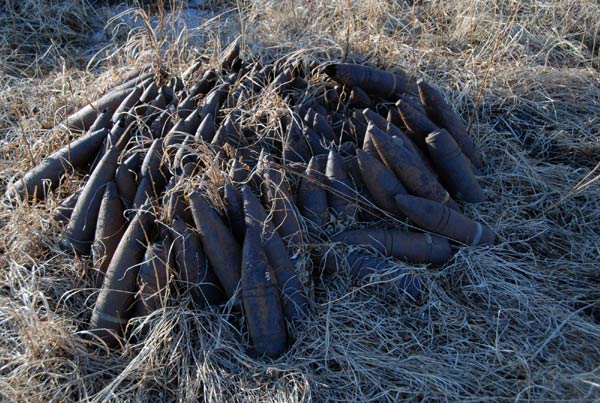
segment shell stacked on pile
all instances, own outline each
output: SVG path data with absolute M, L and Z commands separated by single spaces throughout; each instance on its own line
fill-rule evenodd
M 287 61 L 266 65 L 241 61 L 237 46 L 231 45 L 217 70 L 197 62 L 180 77 L 169 77 L 165 71 L 136 72 L 104 96 L 69 117 L 59 129 L 86 132 L 80 138 L 56 152 L 8 188 L 8 198 L 41 199 L 61 182 L 66 171 L 74 169 L 89 173 L 81 190 L 63 201 L 56 216 L 66 224 L 63 246 L 82 256 L 91 255 L 100 287 L 89 330 L 110 344 L 116 344 L 130 318 L 143 316 L 164 305 L 170 292 L 187 293 L 201 306 L 229 302 L 242 307 L 256 354 L 277 357 L 287 349 L 288 329 L 310 313 L 303 273 L 297 271 L 295 260 L 309 258 L 328 273 L 346 269 L 356 281 L 365 281 L 374 274 L 386 277 L 410 298 L 418 302 L 425 288 L 418 276 L 408 273 L 390 257 L 408 262 L 442 264 L 451 257 L 450 240 L 469 245 L 493 244 L 494 236 L 488 229 L 461 214 L 453 198 L 472 203 L 485 200 L 475 175 L 482 166 L 482 158 L 469 137 L 463 123 L 436 89 L 424 82 L 414 83 L 405 74 L 352 64 L 306 64 Z M 407 220 L 425 232 L 378 227 Z M 326 253 L 328 244 L 350 244 L 349 253 Z M 304 244 L 323 244 L 324 248 L 312 247 L 309 257 Z M 358 223 L 367 229 L 338 231 Z M 263 105 L 275 105 L 271 111 Z

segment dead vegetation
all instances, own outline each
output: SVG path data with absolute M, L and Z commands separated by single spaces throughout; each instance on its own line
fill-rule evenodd
M 481 182 L 489 202 L 462 206 L 469 216 L 492 228 L 500 241 L 492 248 L 462 248 L 443 268 L 412 267 L 426 278 L 429 291 L 424 305 L 410 304 L 381 284 L 358 287 L 342 274 L 315 284 L 311 319 L 307 320 L 289 351 L 274 363 L 248 358 L 243 347 L 249 335 L 239 332 L 229 305 L 194 311 L 184 300 L 155 312 L 133 330 L 133 337 L 121 352 L 106 353 L 85 334 L 93 304 L 89 262 L 71 258 L 57 247 L 63 230 L 51 220 L 51 211 L 78 183 L 73 177 L 44 203 L 14 207 L 4 204 L 0 213 L 0 396 L 7 401 L 402 401 L 593 401 L 600 398 L 600 248 L 600 188 L 598 184 L 600 92 L 599 74 L 600 7 L 593 1 L 456 1 L 407 2 L 375 1 L 280 2 L 263 0 L 229 3 L 209 2 L 209 14 L 199 26 L 171 36 L 169 10 L 158 9 L 156 23 L 142 10 L 127 12 L 142 21 L 131 33 L 108 35 L 116 41 L 92 59 L 88 52 L 91 30 L 103 17 L 112 33 L 118 18 L 108 21 L 110 10 L 95 13 L 87 1 L 49 1 L 46 10 L 31 1 L 12 3 L 0 16 L 0 66 L 1 193 L 9 180 L 70 141 L 69 136 L 50 128 L 87 100 L 94 99 L 132 66 L 150 62 L 183 71 L 196 54 L 219 55 L 225 45 L 241 31 L 243 52 L 270 61 L 292 52 L 301 57 L 355 60 L 391 68 L 397 65 L 442 87 L 453 105 L 471 125 L 471 136 L 484 155 L 485 167 Z M 148 339 L 137 337 L 147 325 L 154 329 Z M 263 103 L 266 110 L 274 101 L 267 99 Z

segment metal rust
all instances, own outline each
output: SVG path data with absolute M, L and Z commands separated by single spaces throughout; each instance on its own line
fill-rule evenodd
M 456 211 L 451 209 L 444 205 L 434 201 L 418 197 L 407 195 L 397 195 L 395 199 L 398 206 L 409 219 L 421 228 L 444 236 L 462 243 L 473 246 L 482 245 L 493 245 L 495 240 L 495 236 L 488 228 Z

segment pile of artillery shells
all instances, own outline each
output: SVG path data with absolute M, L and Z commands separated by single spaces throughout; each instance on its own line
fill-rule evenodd
M 232 44 L 217 67 L 198 62 L 178 77 L 159 69 L 138 70 L 102 97 L 67 118 L 57 129 L 83 133 L 75 141 L 49 156 L 7 188 L 7 198 L 32 201 L 42 199 L 65 179 L 65 173 L 74 170 L 87 174 L 81 189 L 63 201 L 55 215 L 64 225 L 63 247 L 81 256 L 90 256 L 98 275 L 96 281 L 99 291 L 88 329 L 110 345 L 116 345 L 131 318 L 145 316 L 169 303 L 169 296 L 187 294 L 199 307 L 229 302 L 241 309 L 255 354 L 279 357 L 289 345 L 289 332 L 311 313 L 303 262 L 309 259 L 326 273 L 345 271 L 357 282 L 369 281 L 373 274 L 387 276 L 411 301 L 422 301 L 426 283 L 394 261 L 441 265 L 451 257 L 451 244 L 493 245 L 494 233 L 461 213 L 457 201 L 476 203 L 486 199 L 476 177 L 484 163 L 464 124 L 438 90 L 424 81 L 416 82 L 400 71 L 390 72 L 363 65 L 290 60 L 267 64 L 242 60 L 237 46 Z M 332 245 L 349 245 L 344 253 L 327 253 Z M 405 230 L 407 221 L 413 230 Z

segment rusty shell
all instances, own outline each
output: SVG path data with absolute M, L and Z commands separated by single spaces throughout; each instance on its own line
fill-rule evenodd
M 105 109 L 98 113 L 96 118 L 92 124 L 87 131 L 87 135 L 88 135 L 98 130 L 105 129 L 110 129 L 112 126 L 112 121 L 111 119 L 112 115 L 112 111 L 108 110 L 109 109 Z
M 400 128 L 404 126 L 404 123 L 397 108 L 393 107 L 390 107 L 388 111 L 387 117 L 387 121 L 397 127 Z M 400 100 L 397 102 L 401 102 Z M 410 135 L 410 131 L 408 134 Z
M 443 264 L 451 257 L 451 249 L 448 241 L 444 238 L 426 233 L 420 233 L 397 230 L 398 229 L 362 229 L 364 230 L 344 231 L 339 233 L 331 237 L 332 241 L 367 247 L 385 255 L 386 256 L 404 260 L 414 263 L 422 263 Z
M 118 193 L 127 207 L 132 206 L 135 197 L 137 186 L 138 171 L 140 162 L 140 153 L 134 153 L 117 167 L 115 178 Z
M 378 159 L 380 158 L 379 154 L 372 140 L 368 129 L 365 133 L 365 134 L 362 146 L 362 150 L 368 154 L 372 157 Z
M 283 300 L 283 308 L 285 316 L 290 323 L 294 323 L 299 319 L 308 315 L 309 306 L 306 294 L 303 286 L 299 279 L 294 266 L 286 249 L 284 242 L 275 229 L 272 222 L 268 218 L 267 214 L 260 202 L 248 186 L 243 186 L 242 189 L 246 226 L 259 226 L 261 229 L 262 245 L 277 278 Z
M 449 133 L 444 128 L 427 135 L 426 141 L 429 148 L 429 152 L 438 171 L 442 180 L 450 191 L 457 199 L 475 203 L 485 201 L 485 196 L 474 174 L 470 160 L 463 154 L 460 148 Z
M 58 126 L 70 130 L 74 130 L 87 131 L 89 127 L 93 124 L 97 116 L 97 112 L 106 109 L 111 110 L 115 110 L 121 103 L 133 90 L 132 88 L 126 88 L 124 89 L 111 91 L 106 94 L 94 102 L 88 104 L 76 112 L 67 117 L 63 122 Z
M 401 93 L 416 93 L 416 86 L 408 77 L 404 72 L 400 71 L 393 73 L 367 66 L 355 64 L 338 63 L 340 64 L 331 64 L 325 67 L 324 72 L 339 83 L 349 88 L 359 87 L 368 94 L 390 100 L 396 100 Z
M 382 209 L 398 217 L 402 217 L 403 215 L 395 203 L 394 196 L 399 193 L 406 194 L 407 192 L 405 188 L 392 171 L 391 171 L 382 163 L 377 159 L 362 150 L 358 149 L 356 151 L 361 175 L 368 192 L 372 197 L 376 205 Z
M 378 280 L 388 281 L 394 279 L 394 286 L 413 300 L 418 302 L 422 300 L 424 292 L 424 286 L 420 277 L 405 272 L 405 268 L 385 259 L 379 258 L 360 251 L 354 251 L 343 257 L 330 253 L 324 257 L 326 269 L 330 272 L 334 272 L 347 271 L 354 280 L 360 282 L 365 281 L 367 277 L 374 275 L 378 276 Z
M 455 209 L 459 208 L 444 188 L 415 155 L 410 152 L 402 145 L 394 142 L 393 138 L 371 124 L 368 130 L 375 146 L 385 164 L 394 172 L 397 177 L 406 188 L 409 193 L 443 203 L 448 205 Z
M 170 280 L 170 270 L 169 253 L 171 246 L 170 236 L 164 231 L 161 235 L 163 239 L 149 244 L 145 253 L 142 263 L 139 268 L 137 278 L 139 293 L 135 302 L 134 312 L 134 316 L 139 317 L 147 316 L 156 310 L 166 305 L 166 301 L 168 294 L 168 288 Z
M 192 215 L 200 236 L 205 251 L 213 269 L 224 289 L 226 295 L 229 299 L 233 297 L 240 281 L 241 259 L 241 247 L 227 227 L 219 215 L 205 198 L 201 190 L 195 190 L 189 196 L 189 201 Z
M 193 223 L 193 218 L 192 218 L 189 206 L 184 196 L 184 189 L 179 184 L 179 179 L 175 177 L 172 177 L 166 187 L 163 197 L 163 205 L 166 211 L 165 219 L 168 223 L 177 216 L 182 218 L 186 223 Z
M 365 108 L 370 107 L 373 103 L 371 99 L 364 90 L 359 87 L 354 87 L 351 91 L 348 99 L 349 103 L 352 107 L 359 108 Z
M 77 253 L 84 255 L 88 255 L 93 241 L 97 223 L 100 206 L 103 198 L 103 195 L 106 184 L 114 180 L 119 152 L 115 147 L 111 147 L 99 163 L 97 168 L 88 179 L 78 200 L 73 210 L 72 216 L 66 229 L 66 238 Z
M 436 174 L 427 156 L 422 149 L 417 146 L 403 131 L 377 113 L 367 108 L 368 109 L 363 110 L 363 114 L 367 121 L 373 124 L 384 132 L 394 137 L 397 137 L 403 146 L 418 159 L 419 159 L 423 166 L 435 176 Z
M 450 133 L 465 155 L 466 155 L 476 168 L 481 169 L 483 166 L 483 158 L 471 139 L 463 122 L 459 116 L 445 100 L 439 91 L 421 79 L 418 84 L 419 95 L 430 119 L 439 126 L 445 128 Z
M 356 210 L 353 202 L 355 190 L 352 183 L 345 170 L 343 160 L 336 150 L 331 149 L 328 156 L 325 174 L 329 188 L 327 194 L 328 200 L 328 204 L 331 208 L 334 214 L 340 218 L 347 219 L 351 219 L 355 218 Z
M 267 192 L 265 196 L 265 201 L 270 207 L 272 215 L 272 220 L 278 232 L 287 244 L 289 253 L 295 253 L 300 249 L 302 242 L 302 231 L 299 219 L 300 214 L 297 209 L 290 192 L 283 186 L 279 186 L 271 177 L 271 169 L 264 172 L 264 182 L 266 185 Z
M 206 142 L 211 142 L 215 136 L 217 130 L 214 117 L 211 113 L 207 113 L 202 121 L 195 134 L 195 138 L 198 140 L 202 140 Z
M 224 188 L 224 195 L 223 200 L 227 217 L 229 222 L 229 225 L 233 234 L 239 242 L 243 242 L 244 235 L 246 230 L 245 225 L 245 220 L 242 196 L 232 183 L 225 183 Z
M 90 163 L 99 150 L 108 133 L 108 129 L 102 129 L 79 139 L 53 153 L 39 164 L 27 172 L 23 178 L 17 180 L 7 187 L 6 196 L 11 199 L 17 197 L 23 200 L 44 199 L 48 189 L 55 189 L 59 184 L 61 178 L 70 165 L 74 168 L 81 168 Z
M 418 197 L 407 195 L 397 195 L 395 199 L 398 206 L 409 219 L 422 229 L 436 233 L 465 244 L 473 246 L 480 245 L 493 245 L 495 240 L 495 235 L 488 228 L 456 211 L 451 209 L 444 205 L 434 201 Z
M 334 131 L 324 115 L 313 110 L 312 117 L 312 128 L 323 138 L 326 143 L 336 142 L 336 136 Z
M 120 241 L 107 269 L 90 321 L 90 331 L 110 345 L 115 345 L 122 334 L 125 326 L 132 315 L 136 293 L 138 289 L 136 280 L 140 264 L 143 260 L 151 230 L 153 215 L 148 211 L 149 205 L 144 205 L 137 212 Z
M 249 226 L 245 236 L 243 248 L 241 286 L 244 312 L 251 340 L 257 353 L 261 356 L 265 355 L 275 359 L 286 351 L 287 345 L 287 336 L 277 279 L 269 263 L 261 244 L 260 238 L 259 227 L 255 226 Z
M 427 150 L 427 145 L 425 139 L 429 133 L 432 133 L 440 128 L 432 122 L 427 116 L 422 114 L 408 103 L 400 99 L 396 104 L 399 113 L 403 122 L 407 129 L 409 134 L 415 143 L 424 150 Z
M 80 187 L 77 191 L 69 195 L 69 196 L 59 203 L 53 215 L 53 219 L 58 223 L 64 224 L 69 222 L 73 209 L 81 193 L 82 189 Z
M 143 83 L 141 83 L 134 87 L 130 94 L 122 101 L 116 109 L 112 116 L 112 121 L 115 125 L 119 120 L 123 118 L 131 119 L 134 117 L 129 114 L 133 107 L 138 103 L 143 92 L 144 92 Z
M 320 171 L 318 161 L 314 157 L 310 160 L 306 170 L 305 175 L 302 179 L 297 194 L 297 204 L 302 215 L 307 219 L 313 222 L 319 230 L 327 221 L 328 217 L 327 208 L 328 210 L 327 193 L 322 186 L 324 182 L 325 178 L 324 174 Z
M 91 248 L 94 268 L 100 273 L 102 278 L 126 229 L 127 225 L 124 215 L 124 211 L 114 182 L 107 182 L 100 206 L 93 244 Z
M 291 162 L 306 162 L 310 159 L 311 155 L 309 144 L 307 142 L 302 129 L 298 122 L 295 114 L 291 116 L 287 115 L 287 125 L 285 137 L 282 150 L 282 160 L 284 165 Z
M 202 306 L 219 304 L 225 302 L 225 296 L 217 276 L 211 268 L 199 237 L 192 229 L 188 227 L 182 219 L 176 216 L 173 220 L 173 225 L 172 232 L 174 253 L 178 269 L 179 280 L 190 293 L 195 303 Z

